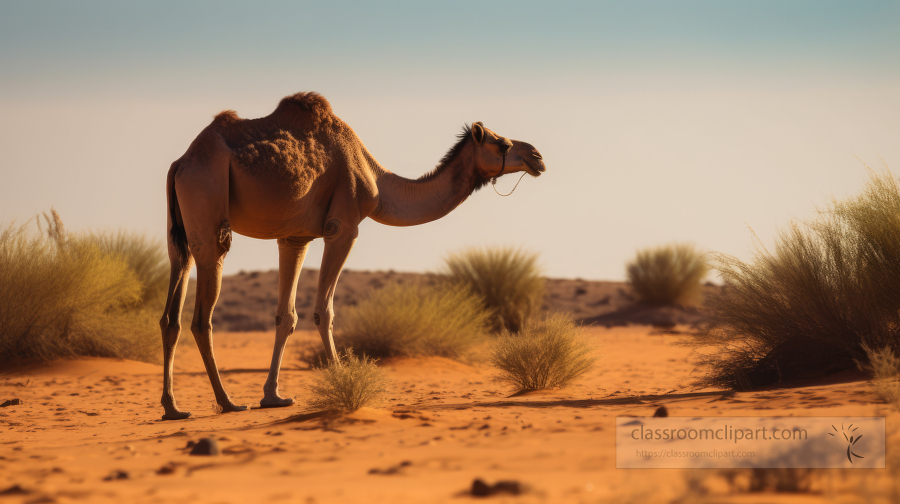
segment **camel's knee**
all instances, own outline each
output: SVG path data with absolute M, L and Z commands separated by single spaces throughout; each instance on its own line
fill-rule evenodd
M 276 330 L 279 331 L 288 330 L 288 334 L 292 334 L 294 331 L 298 320 L 298 316 L 294 308 L 293 308 L 285 314 L 276 314 L 275 320 Z
M 314 323 L 321 328 L 330 328 L 333 322 L 334 318 L 334 312 L 332 308 L 327 308 L 322 310 L 316 310 L 313 315 L 314 319 Z
M 171 334 L 178 334 L 181 330 L 182 326 L 180 320 L 176 318 L 170 318 L 167 312 L 160 320 L 159 323 L 161 331 L 164 335 Z
M 191 325 L 191 332 L 195 338 L 199 338 L 210 335 L 212 331 L 211 323 L 207 322 L 200 322 L 194 321 Z

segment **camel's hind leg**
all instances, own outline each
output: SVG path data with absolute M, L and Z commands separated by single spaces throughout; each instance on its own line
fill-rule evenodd
M 164 354 L 164 382 L 161 403 L 164 408 L 164 414 L 163 419 L 168 420 L 184 419 L 190 416 L 189 412 L 180 411 L 177 407 L 174 396 L 173 383 L 174 354 L 181 330 L 181 316 L 187 288 L 188 277 L 193 262 L 192 257 L 187 253 L 185 258 L 170 244 L 169 253 L 171 267 L 170 280 L 165 311 L 160 321 Z
M 298 319 L 295 306 L 297 284 L 301 268 L 312 238 L 296 237 L 278 239 L 279 255 L 279 290 L 278 305 L 275 322 L 276 328 L 276 337 L 270 369 L 267 381 L 264 386 L 264 397 L 260 402 L 260 408 L 291 406 L 294 402 L 292 398 L 282 398 L 278 392 L 278 382 L 284 347 L 289 336 L 293 333 Z
M 229 209 L 229 178 L 230 152 L 222 139 L 217 135 L 198 136 L 188 153 L 198 152 L 197 156 L 181 163 L 175 176 L 175 184 L 188 247 L 197 267 L 197 286 L 194 315 L 191 328 L 215 394 L 216 400 L 223 411 L 241 411 L 247 408 L 233 403 L 224 388 L 213 353 L 212 314 L 219 296 L 224 259 L 231 246 L 232 232 L 228 221 Z
M 224 388 L 214 356 L 211 319 L 220 291 L 224 252 L 218 259 L 212 262 L 201 263 L 198 258 L 197 263 L 197 289 L 194 315 L 191 328 L 215 394 L 216 400 L 223 412 L 240 411 L 246 410 L 247 406 L 239 406 L 233 403 Z M 230 239 L 230 228 L 226 229 Z M 228 225 L 226 220 L 223 226 Z M 210 244 L 214 246 L 219 244 Z

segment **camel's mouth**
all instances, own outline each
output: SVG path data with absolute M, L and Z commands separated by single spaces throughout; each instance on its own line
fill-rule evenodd
M 542 162 L 538 160 L 537 162 L 537 166 L 534 166 L 531 161 L 523 160 L 527 168 L 527 172 L 531 175 L 535 177 L 539 177 L 542 173 L 546 171 L 546 169 Z

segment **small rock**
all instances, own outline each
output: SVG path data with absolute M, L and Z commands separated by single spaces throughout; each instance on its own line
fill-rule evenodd
M 4 490 L 0 491 L 0 495 L 26 495 L 30 493 L 29 491 L 24 489 L 20 485 L 16 484 Z
M 206 456 L 211 455 L 220 455 L 220 451 L 217 440 L 211 438 L 202 438 L 194 444 L 189 455 L 202 455 Z
M 492 491 L 492 487 L 480 479 L 475 479 L 472 484 L 471 493 L 474 496 L 487 496 L 491 495 Z
M 169 462 L 164 465 L 157 470 L 155 474 L 162 475 L 169 475 L 175 472 L 177 466 L 173 462 Z
M 525 490 L 524 485 L 517 481 L 513 480 L 502 480 L 497 482 L 492 486 L 480 479 L 475 479 L 472 484 L 471 493 L 474 496 L 484 497 L 504 493 L 512 495 L 521 495 Z
M 120 480 L 129 479 L 130 475 L 127 471 L 119 470 L 115 470 L 108 475 L 102 480 L 107 481 Z
M 654 417 L 668 417 L 668 411 L 666 407 L 664 406 L 660 406 L 655 412 L 653 416 Z
M 10 400 L 4 401 L 1 405 L 0 403 L 0 407 L 5 407 L 17 405 L 21 405 L 22 403 L 19 398 L 15 398 Z
M 368 474 L 379 475 L 392 475 L 400 473 L 402 468 L 407 467 L 412 465 L 411 461 L 406 460 L 401 462 L 397 465 L 390 467 L 386 469 L 373 468 L 368 471 Z

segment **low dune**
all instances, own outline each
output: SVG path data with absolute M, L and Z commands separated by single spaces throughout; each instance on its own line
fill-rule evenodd
M 282 393 L 298 398 L 298 406 L 217 415 L 211 389 L 195 346 L 180 346 L 176 361 L 176 398 L 194 417 L 184 421 L 160 421 L 161 368 L 152 364 L 97 358 L 26 365 L 0 371 L 0 402 L 18 398 L 19 403 L 0 408 L 0 503 L 63 502 L 364 502 L 407 503 L 468 501 L 474 480 L 514 482 L 518 497 L 497 495 L 499 502 L 698 502 L 713 495 L 713 502 L 827 502 L 846 494 L 845 502 L 853 502 L 861 485 L 876 495 L 886 494 L 896 471 L 825 471 L 813 476 L 812 490 L 801 494 L 735 494 L 715 471 L 615 469 L 615 417 L 651 415 L 661 405 L 673 416 L 837 416 L 888 415 L 888 430 L 896 441 L 897 416 L 873 394 L 866 377 L 856 372 L 825 380 L 751 392 L 694 390 L 690 350 L 676 345 L 677 337 L 643 326 L 589 328 L 588 335 L 599 356 L 598 366 L 569 389 L 516 395 L 493 380 L 494 371 L 478 358 L 466 363 L 439 358 L 394 358 L 382 362 L 392 382 L 386 403 L 343 416 L 303 408 L 313 373 L 294 357 L 299 345 L 319 340 L 313 331 L 297 331 L 283 365 Z M 216 352 L 227 389 L 238 403 L 254 405 L 261 398 L 274 335 L 267 332 L 216 333 Z M 222 454 L 216 456 L 190 455 L 193 445 L 202 438 L 214 438 Z

